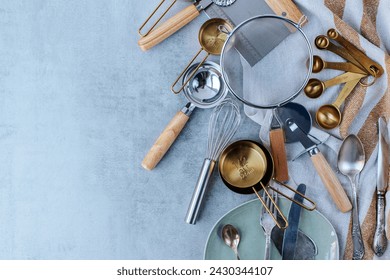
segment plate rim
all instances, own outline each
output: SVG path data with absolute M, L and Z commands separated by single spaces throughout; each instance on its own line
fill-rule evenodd
M 236 206 L 221 216 L 213 225 L 207 237 L 203 252 L 203 260 L 207 260 L 206 257 L 207 244 L 208 244 L 212 233 L 214 229 L 223 218 L 227 215 L 239 208 L 244 206 L 245 205 L 259 200 L 256 198 L 253 199 L 245 202 L 240 204 L 241 205 Z M 330 221 L 319 211 L 315 209 L 311 211 L 313 211 L 320 215 L 331 227 L 335 233 L 335 237 L 337 242 L 337 251 L 336 258 L 333 260 L 339 260 L 340 256 L 340 251 L 339 253 L 340 248 L 339 239 L 336 231 L 334 227 Z M 282 199 L 287 200 L 287 199 L 283 197 L 279 197 L 279 199 Z M 334 259 L 330 259 L 328 260 L 332 260 Z

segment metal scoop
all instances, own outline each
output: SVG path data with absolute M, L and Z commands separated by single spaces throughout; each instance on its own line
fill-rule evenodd
M 184 94 L 189 102 L 178 112 L 176 114 L 160 135 L 142 162 L 143 167 L 148 170 L 152 170 L 159 162 L 174 142 L 188 121 L 195 107 L 204 108 L 211 108 L 217 106 L 226 96 L 228 91 L 221 77 L 220 68 L 218 64 L 209 61 L 205 63 L 195 71 L 196 68 L 198 68 L 198 64 L 194 64 L 188 68 L 187 72 L 184 75 L 183 80 L 187 79 L 189 75 L 193 76 L 189 82 L 184 88 Z
M 321 106 L 318 110 L 316 114 L 316 121 L 322 128 L 327 129 L 332 129 L 337 127 L 341 123 L 342 119 L 342 115 L 340 109 L 341 105 L 350 94 L 355 87 L 359 83 L 359 79 L 353 81 L 347 82 L 341 91 L 338 97 L 334 103 Z
M 301 107 L 297 110 L 301 111 L 296 113 L 302 116 L 306 116 L 306 118 L 297 118 L 287 110 L 278 112 L 284 128 L 286 139 L 289 139 L 293 142 L 299 142 L 304 146 L 305 150 L 309 155 L 315 168 L 323 183 L 327 189 L 338 208 L 343 212 L 351 211 L 352 207 L 347 195 L 344 190 L 334 172 L 325 158 L 318 148 L 316 143 L 308 137 L 308 133 L 301 128 L 306 127 L 312 123 L 310 115 L 304 107 Z

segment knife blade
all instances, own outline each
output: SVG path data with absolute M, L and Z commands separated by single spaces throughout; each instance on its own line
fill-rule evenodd
M 385 212 L 386 202 L 385 197 L 388 185 L 389 179 L 388 175 L 389 165 L 389 140 L 387 123 L 383 117 L 378 119 L 378 144 L 377 167 L 377 173 L 376 190 L 377 194 L 376 221 L 376 228 L 374 236 L 373 245 L 374 253 L 378 256 L 382 256 L 385 251 L 387 247 L 387 242 L 385 226 Z
M 294 258 L 296 247 L 298 232 L 299 220 L 300 222 L 301 207 L 295 203 L 292 203 L 290 209 L 288 217 L 288 221 L 289 225 L 285 231 L 283 242 L 282 251 L 282 260 L 293 260 Z M 306 184 L 300 184 L 297 189 L 297 193 L 298 192 L 304 195 L 306 191 Z M 294 200 L 299 201 L 297 202 L 303 203 L 303 197 L 297 194 L 294 195 Z

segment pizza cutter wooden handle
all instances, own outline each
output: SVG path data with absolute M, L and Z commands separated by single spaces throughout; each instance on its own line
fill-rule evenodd
M 289 180 L 288 170 L 287 159 L 285 147 L 285 142 L 284 133 L 282 128 L 275 129 L 271 129 L 269 134 L 270 140 L 271 151 L 274 162 L 275 177 L 278 181 L 285 182 Z
M 138 42 L 139 47 L 140 45 L 141 50 L 145 51 L 155 46 L 163 41 L 197 17 L 200 13 L 195 5 L 191 5 L 184 9 L 163 23 L 158 27 L 152 31 L 146 36 L 141 38 Z
M 173 118 L 169 123 L 164 130 L 160 135 L 145 157 L 142 162 L 142 167 L 148 170 L 152 170 L 160 161 L 173 143 L 182 130 L 189 119 L 189 117 L 180 110 Z
M 333 171 L 329 164 L 321 152 L 317 150 L 315 154 L 311 155 L 311 159 L 323 183 L 327 189 L 336 205 L 342 212 L 347 212 L 351 210 L 352 206 L 350 201 L 345 191 L 341 185 L 340 182 Z
M 298 8 L 293 2 L 292 0 L 265 0 L 265 1 L 270 8 L 274 11 L 276 15 L 283 16 L 295 22 L 296 23 L 300 22 L 301 19 L 303 15 L 301 11 Z M 305 23 L 306 22 L 302 23 L 304 25 Z

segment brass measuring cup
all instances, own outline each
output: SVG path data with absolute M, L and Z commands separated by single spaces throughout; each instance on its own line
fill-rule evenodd
M 324 105 L 319 108 L 316 113 L 316 121 L 322 128 L 327 129 L 332 129 L 337 127 L 341 123 L 342 119 L 342 115 L 340 109 L 341 105 L 349 95 L 358 83 L 359 83 L 360 79 L 358 79 L 347 82 L 342 89 L 338 97 L 334 103 Z
M 274 162 L 270 152 L 262 145 L 253 141 L 247 140 L 239 140 L 226 147 L 219 158 L 219 170 L 222 180 L 229 189 L 240 194 L 256 194 L 256 195 L 266 210 L 271 216 L 278 227 L 282 229 L 288 227 L 288 222 L 284 215 L 267 190 L 271 189 L 291 201 L 310 211 L 315 209 L 316 205 L 313 201 L 284 183 L 277 181 L 274 177 Z M 297 201 L 270 185 L 271 180 L 280 185 L 297 194 L 310 203 L 313 207 L 309 207 Z M 280 224 L 267 206 L 265 202 L 259 194 L 259 190 L 263 190 L 270 199 L 277 211 L 284 221 L 284 225 Z
M 196 72 L 202 65 L 207 59 L 211 55 L 220 55 L 222 51 L 223 46 L 228 36 L 225 31 L 230 31 L 234 29 L 226 20 L 219 18 L 213 18 L 206 21 L 201 27 L 199 31 L 198 38 L 201 48 L 193 58 L 175 81 L 171 87 L 171 91 L 176 94 L 180 93 L 188 83 L 192 79 Z M 183 85 L 176 91 L 175 87 L 179 81 L 203 50 L 207 53 L 207 54 L 194 70 L 192 75 L 189 76 L 183 83 Z

